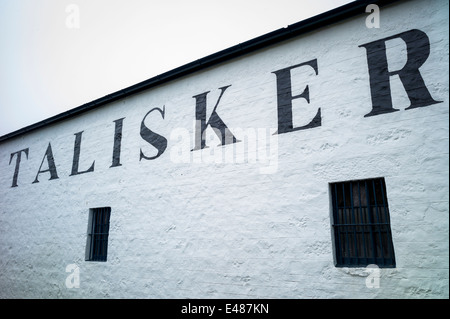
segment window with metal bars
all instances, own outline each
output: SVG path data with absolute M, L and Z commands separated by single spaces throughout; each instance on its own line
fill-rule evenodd
M 109 226 L 111 211 L 111 207 L 103 207 L 101 208 L 96 208 L 90 209 L 89 215 L 88 230 L 87 242 L 86 249 L 86 261 L 98 261 L 107 262 L 108 235 L 109 237 Z
M 375 264 L 380 267 L 395 267 L 395 258 L 390 223 L 390 216 L 386 193 L 386 186 L 384 178 L 371 179 L 354 181 L 349 181 L 330 184 L 332 207 L 333 212 L 332 217 L 332 225 L 334 241 L 335 255 L 335 263 L 337 267 L 363 267 L 371 264 Z

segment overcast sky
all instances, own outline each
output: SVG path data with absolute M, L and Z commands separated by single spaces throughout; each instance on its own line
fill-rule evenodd
M 353 1 L 350 0 L 154 0 L 0 0 L 0 136 L 45 119 L 208 55 Z

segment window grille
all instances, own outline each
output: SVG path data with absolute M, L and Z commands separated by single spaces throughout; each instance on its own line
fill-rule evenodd
M 395 260 L 390 223 L 390 218 L 386 192 L 386 187 L 384 178 L 377 178 L 357 181 L 349 181 L 330 184 L 333 210 L 332 223 L 334 235 L 335 257 L 335 262 L 337 267 L 360 267 L 375 264 L 381 267 L 395 267 Z
M 90 209 L 88 229 L 88 235 L 86 249 L 86 261 L 100 261 L 107 262 L 108 235 L 109 237 L 109 224 L 111 211 L 111 207 L 104 207 L 102 208 L 98 208 Z

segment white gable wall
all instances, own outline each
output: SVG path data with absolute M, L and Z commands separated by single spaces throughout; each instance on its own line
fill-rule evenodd
M 327 298 L 448 298 L 448 193 L 448 120 L 448 3 L 444 1 L 403 1 L 382 9 L 380 29 L 370 29 L 365 26 L 365 14 L 153 88 L 74 117 L 2 142 L 0 148 L 0 297 L 5 298 Z M 385 177 L 396 260 L 396 268 L 380 270 L 379 288 L 370 288 L 365 284 L 370 272 L 364 268 L 339 268 L 334 266 L 329 182 Z M 393 105 L 397 112 L 365 117 L 372 109 L 366 50 L 361 45 L 414 29 L 425 31 L 430 41 L 430 55 L 420 71 L 431 96 L 441 103 L 408 110 L 409 100 L 397 75 L 391 78 Z M 239 140 L 247 134 L 266 132 L 270 138 L 270 162 L 244 142 L 217 147 L 220 142 L 208 128 L 207 149 L 194 151 L 196 96 L 207 91 L 207 118 L 211 113 L 223 87 L 227 86 L 216 112 Z M 277 128 L 277 78 L 273 72 L 317 58 L 318 74 L 309 66 L 293 69 L 291 73 L 293 93 L 299 94 L 309 85 L 310 103 L 303 99 L 293 99 L 293 126 L 307 125 L 321 108 L 320 127 L 273 135 Z M 89 208 L 111 206 L 111 221 L 107 263 L 84 261 Z M 140 159 L 140 150 L 147 156 L 156 156 L 156 149 L 141 137 L 140 128 L 145 115 L 153 108 L 164 109 L 164 120 L 158 111 L 152 112 L 144 122 L 146 127 L 166 138 L 169 144 L 163 154 L 154 160 Z M 399 70 L 406 61 L 406 47 L 400 38 L 386 43 L 390 70 Z M 115 121 L 123 118 L 120 166 L 111 168 L 112 161 Z M 82 132 L 79 171 L 87 170 L 95 160 L 94 172 L 70 176 L 73 162 L 75 134 Z M 44 155 L 50 142 L 59 178 L 51 180 L 49 171 L 38 174 L 39 183 L 33 183 L 38 172 L 49 168 Z M 215 160 L 210 155 L 221 151 L 239 159 L 256 155 L 257 163 L 244 159 L 242 164 Z M 79 269 L 79 288 L 67 288 L 66 279 L 72 274 L 65 267 L 74 263 Z M 28 159 L 23 152 L 16 187 L 12 187 L 16 158 L 11 154 L 29 148 Z M 176 153 L 186 144 L 188 160 L 182 163 Z

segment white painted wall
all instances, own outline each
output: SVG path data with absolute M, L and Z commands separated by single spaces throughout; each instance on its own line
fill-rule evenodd
M 449 298 L 449 164 L 448 1 L 403 1 L 382 9 L 380 29 L 368 29 L 365 25 L 366 14 L 357 17 L 177 80 L 19 137 L 0 143 L 0 294 L 2 298 L 380 298 Z M 386 181 L 397 268 L 380 270 L 380 287 L 371 289 L 366 286 L 368 271 L 364 268 L 335 268 L 333 258 L 330 219 L 329 182 L 385 177 Z M 206 142 L 211 148 L 187 153 L 192 157 L 188 163 L 178 162 L 175 153 L 181 144 L 176 133 L 188 132 L 190 140 L 194 137 L 195 95 L 209 91 L 207 112 L 211 112 L 222 86 L 230 85 L 216 111 L 239 139 L 246 130 L 277 128 L 277 98 L 275 70 L 318 59 L 318 76 L 309 67 L 292 70 L 292 85 L 298 95 L 309 84 L 311 101 L 294 100 L 294 126 L 308 124 L 320 106 L 322 117 L 322 127 L 272 136 L 270 140 L 271 166 L 259 155 L 259 163 L 213 163 L 207 154 L 220 151 L 230 152 L 240 144 L 216 147 L 218 140 Z M 371 108 L 366 51 L 360 45 L 412 29 L 424 30 L 431 42 L 431 54 L 420 71 L 432 96 L 443 103 L 405 111 L 409 102 L 398 77 L 391 80 L 394 105 L 399 112 L 364 118 Z M 108 258 L 106 263 L 84 262 L 89 208 L 112 206 Z M 151 129 L 169 139 L 166 151 L 156 160 L 139 160 L 140 148 L 148 156 L 156 153 L 154 148 L 139 136 L 141 121 L 150 109 L 165 106 L 165 119 L 153 112 L 144 123 Z M 95 172 L 70 177 L 75 134 L 83 131 L 80 170 L 87 169 L 95 159 Z M 121 166 L 110 169 L 114 134 L 114 121 L 124 117 Z M 52 147 L 59 179 L 49 180 L 49 173 L 40 173 L 38 183 L 33 184 L 49 142 Z M 405 48 L 403 42 L 392 40 L 388 45 L 390 68 L 399 70 L 405 62 Z M 22 154 L 17 187 L 11 187 L 16 158 L 10 163 L 11 154 L 29 147 L 28 159 Z M 68 288 L 66 266 L 76 264 L 79 268 L 79 288 Z

